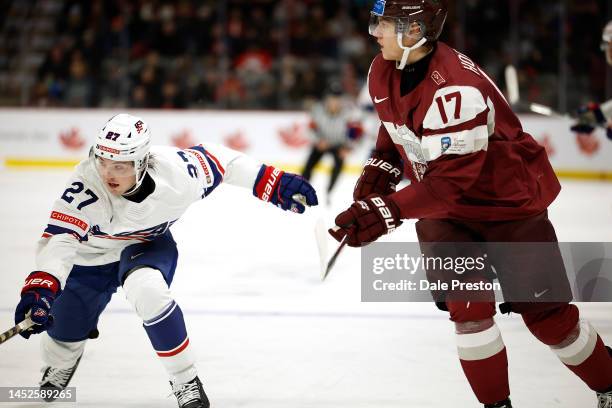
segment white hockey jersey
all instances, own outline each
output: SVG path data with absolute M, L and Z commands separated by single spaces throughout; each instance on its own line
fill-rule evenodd
M 73 265 L 101 265 L 119 261 L 122 250 L 130 245 L 151 240 L 164 233 L 186 210 L 192 203 L 206 197 L 222 182 L 252 189 L 261 164 L 247 156 L 222 146 L 206 144 L 183 150 L 172 147 L 155 146 L 151 148 L 151 165 L 148 172 L 155 184 L 155 191 L 140 203 L 130 201 L 121 196 L 115 196 L 107 191 L 95 168 L 93 159 L 84 160 L 77 166 L 60 198 L 55 201 L 47 226 L 38 244 L 36 262 L 36 269 L 52 274 L 64 286 Z

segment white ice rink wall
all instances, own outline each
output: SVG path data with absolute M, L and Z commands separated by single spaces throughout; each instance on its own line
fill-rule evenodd
M 140 116 L 148 122 L 154 134 L 154 143 L 172 145 L 185 148 L 203 141 L 221 143 L 242 151 L 264 162 L 274 163 L 293 170 L 302 164 L 308 152 L 307 114 L 303 112 L 256 112 L 135 110 L 130 113 Z M 69 167 L 85 157 L 94 137 L 105 122 L 120 110 L 58 109 L 0 109 L 0 154 L 1 166 L 12 167 L 53 166 Z M 595 133 L 597 143 L 589 154 L 581 150 L 569 128 L 570 122 L 564 119 L 526 115 L 521 118 L 525 130 L 533 135 L 539 142 L 547 147 L 553 166 L 560 176 L 598 179 L 612 179 L 612 142 L 608 141 L 601 129 Z M 349 157 L 349 171 L 358 172 L 372 145 L 373 140 L 363 140 Z

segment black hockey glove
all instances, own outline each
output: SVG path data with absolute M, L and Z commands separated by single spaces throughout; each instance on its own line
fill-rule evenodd
M 598 125 L 605 125 L 606 119 L 598 103 L 589 103 L 588 105 L 580 107 L 577 112 L 578 117 L 577 123 L 571 126 L 571 131 L 582 134 L 591 134 Z

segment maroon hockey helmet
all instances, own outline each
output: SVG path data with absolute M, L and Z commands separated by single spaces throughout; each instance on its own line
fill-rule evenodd
M 447 16 L 448 10 L 447 0 L 377 0 L 374 5 L 372 10 L 369 30 L 372 35 L 381 18 L 388 18 L 396 20 L 396 32 L 406 33 L 411 25 L 415 23 L 419 24 L 425 39 L 430 42 L 436 41 L 439 37 L 442 31 Z

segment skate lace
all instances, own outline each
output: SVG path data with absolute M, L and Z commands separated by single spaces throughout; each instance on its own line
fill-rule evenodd
M 48 369 L 47 373 L 43 377 L 39 384 L 49 383 L 59 388 L 64 388 L 69 379 L 73 369 L 63 369 L 48 367 L 41 370 L 43 373 Z
M 178 385 L 173 385 L 172 390 L 178 401 L 179 407 L 186 403 L 193 400 L 200 399 L 200 394 L 198 385 L 196 380 L 191 382 Z
M 597 394 L 598 398 L 598 408 L 612 408 L 612 392 L 608 392 L 606 393 L 599 393 Z

